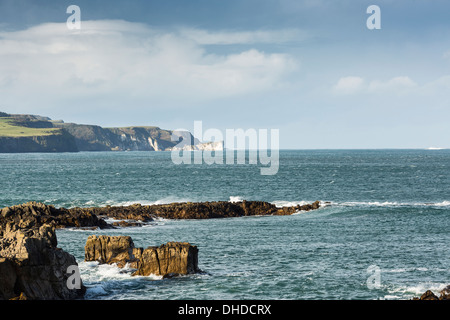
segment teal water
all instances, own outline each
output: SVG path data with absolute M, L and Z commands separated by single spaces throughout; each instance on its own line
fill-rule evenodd
M 258 165 L 174 165 L 168 152 L 109 152 L 42 154 L 0 154 L 0 207 L 17 204 L 32 200 L 63 207 L 166 203 L 179 201 L 250 200 L 268 201 L 281 206 L 320 200 L 325 206 L 316 211 L 281 217 L 251 217 L 203 220 L 158 220 L 144 227 L 99 231 L 61 230 L 57 232 L 59 246 L 76 256 L 89 299 L 408 299 L 429 289 L 437 291 L 450 283 L 450 150 L 311 150 L 299 151 L 281 150 L 279 172 L 273 176 L 262 176 Z M 129 270 L 83 261 L 85 240 L 91 234 L 130 235 L 137 246 L 157 245 L 170 241 L 187 241 L 199 246 L 199 267 L 207 273 L 163 280 L 156 277 L 132 277 Z M 371 268 L 376 268 L 379 281 L 374 284 L 370 281 L 374 274 Z

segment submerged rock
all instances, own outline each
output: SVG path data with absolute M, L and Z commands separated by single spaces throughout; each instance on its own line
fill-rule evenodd
M 157 247 L 151 246 L 144 249 L 135 247 L 131 237 L 127 236 L 97 236 L 93 235 L 88 237 L 85 247 L 85 261 L 97 261 L 101 263 L 111 264 L 115 263 L 120 267 L 127 265 L 137 270 L 132 275 L 141 275 L 143 276 L 154 275 L 166 277 L 172 277 L 175 275 L 183 275 L 201 272 L 198 268 L 198 248 L 186 242 L 170 242 Z

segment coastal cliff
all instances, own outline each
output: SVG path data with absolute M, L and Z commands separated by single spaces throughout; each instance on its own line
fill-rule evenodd
M 8 114 L 0 111 L 0 153 L 43 152 L 67 152 L 90 151 L 165 151 L 179 148 L 178 144 L 182 140 L 172 141 L 173 130 L 165 130 L 155 126 L 137 126 L 114 128 L 105 128 L 95 125 L 67 123 L 61 120 L 52 120 L 47 117 L 32 115 Z M 188 132 L 181 134 L 183 138 L 183 149 L 196 150 L 211 149 L 211 143 L 201 143 Z
M 0 137 L 0 153 L 15 153 L 38 152 L 75 152 L 79 151 L 74 138 L 64 130 L 60 130 L 58 133 L 50 135 L 22 137 Z

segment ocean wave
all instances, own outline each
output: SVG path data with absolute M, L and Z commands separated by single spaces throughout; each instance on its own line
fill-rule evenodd
M 114 207 L 129 206 L 139 204 L 143 206 L 150 205 L 157 205 L 175 203 L 192 202 L 192 200 L 187 199 L 183 198 L 168 197 L 153 201 L 145 200 L 124 201 L 116 200 L 108 200 L 104 201 L 100 200 L 91 200 L 85 201 L 81 200 L 77 200 L 69 202 L 61 202 L 56 199 L 52 200 L 45 200 L 44 203 L 50 205 L 52 204 L 58 207 L 70 208 L 79 207 L 85 208 L 92 207 L 103 207 L 110 206 Z M 55 205 L 56 203 L 59 205 Z
M 83 281 L 90 282 L 95 282 L 107 280 L 117 280 L 130 279 L 133 269 L 126 266 L 124 268 L 120 268 L 114 264 L 100 264 L 97 262 L 86 262 L 84 261 L 79 263 L 80 272 L 82 277 Z
M 449 286 L 447 282 L 443 283 L 429 282 L 422 282 L 424 283 L 419 283 L 414 285 L 404 286 L 398 286 L 388 289 L 389 293 L 392 294 L 413 295 L 418 296 L 422 294 L 428 290 L 430 290 L 436 294 L 437 294 L 447 286 Z
M 450 201 L 446 200 L 439 202 L 408 202 L 386 201 L 383 202 L 379 201 L 359 201 L 337 202 L 327 202 L 332 206 L 355 207 L 450 207 Z
M 229 202 L 233 203 L 240 202 L 241 202 L 245 199 L 243 199 L 239 196 L 230 196 L 229 201 Z
M 96 283 L 100 282 L 109 281 L 138 280 L 143 278 L 142 276 L 133 276 L 132 274 L 136 269 L 130 267 L 128 263 L 122 268 L 120 268 L 115 264 L 100 264 L 97 262 L 89 262 L 83 261 L 79 263 L 80 273 L 83 280 L 87 285 Z M 160 280 L 164 277 L 155 275 L 144 276 L 144 278 L 153 280 Z
M 313 203 L 315 201 L 291 201 L 279 200 L 275 200 L 277 201 L 273 201 L 269 202 L 271 203 L 278 207 L 291 207 L 299 205 L 304 205 Z
M 276 206 L 277 207 L 291 207 L 299 205 L 304 205 L 313 203 L 315 201 L 299 201 L 281 200 L 277 200 L 273 201 L 267 201 L 270 203 Z M 229 201 L 229 202 L 234 203 L 241 202 L 246 200 L 239 196 L 230 196 Z M 329 204 L 325 202 L 321 202 L 321 205 L 325 206 Z
M 320 201 L 321 207 L 333 206 L 344 207 L 425 207 L 448 208 L 450 207 L 450 200 L 446 200 L 438 202 L 412 202 L 390 201 L 379 201 L 373 200 L 375 201 Z M 100 201 L 91 200 L 87 201 L 74 201 L 62 204 L 61 207 L 69 208 L 78 207 L 92 207 L 121 206 L 130 206 L 135 204 L 146 205 L 157 205 L 174 203 L 195 202 L 191 199 L 171 197 L 167 197 L 153 201 L 144 200 L 128 201 L 118 201 L 114 200 Z M 290 207 L 300 205 L 312 204 L 315 201 L 309 201 L 275 200 L 273 201 L 267 201 L 278 207 Z M 228 201 L 232 203 L 240 202 L 247 200 L 240 196 L 230 196 Z M 46 204 L 53 204 L 59 202 L 57 199 L 43 201 Z M 209 201 L 217 201 L 217 199 L 213 199 Z

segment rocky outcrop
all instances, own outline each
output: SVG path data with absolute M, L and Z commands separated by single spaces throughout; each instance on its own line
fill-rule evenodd
M 76 284 L 73 286 L 68 284 L 69 277 L 73 275 L 73 268 L 77 268 L 77 262 L 72 255 L 57 247 L 55 228 L 67 226 L 99 225 L 98 217 L 84 213 L 76 214 L 39 203 L 31 202 L 26 204 L 3 208 L 0 212 L 0 299 L 9 299 L 13 298 L 24 299 L 75 299 L 83 297 L 85 290 L 81 279 L 75 280 Z
M 198 248 L 186 242 L 170 242 L 157 247 L 148 247 L 142 251 L 138 268 L 134 275 L 138 275 L 147 276 L 151 274 L 167 277 L 171 277 L 175 275 L 183 275 L 197 273 L 201 271 L 198 268 Z
M 106 228 L 111 226 L 102 219 L 100 219 L 95 215 L 88 211 L 77 208 L 74 208 L 69 210 L 62 208 L 56 208 L 53 206 L 35 202 L 28 202 L 28 203 L 5 208 L 1 209 L 0 216 L 0 237 L 2 234 L 2 230 L 4 230 L 7 224 L 14 225 L 22 229 L 36 228 L 44 224 L 48 224 L 57 228 L 74 227 L 83 228 L 81 227 L 92 228 Z
M 142 253 L 142 248 L 136 248 L 130 236 L 103 236 L 105 235 L 97 236 L 93 235 L 88 237 L 85 247 L 85 261 L 97 261 L 101 264 L 116 264 L 120 267 L 124 267 L 127 263 L 131 267 L 137 269 L 138 263 Z
M 85 261 L 98 261 L 99 263 L 116 264 L 120 267 L 127 265 L 137 270 L 132 274 L 141 276 L 156 275 L 166 277 L 170 277 L 176 275 L 185 275 L 200 272 L 198 268 L 198 251 L 197 247 L 185 242 L 170 242 L 157 247 L 151 246 L 144 249 L 135 247 L 131 237 L 127 236 L 97 236 L 93 235 L 88 237 L 85 247 Z
M 135 204 L 127 206 L 81 208 L 77 207 L 68 209 L 64 208 L 56 208 L 51 205 L 33 202 L 4 208 L 0 210 L 0 227 L 10 223 L 23 228 L 28 228 L 48 224 L 58 228 L 72 227 L 81 228 L 99 228 L 103 229 L 116 227 L 139 226 L 143 223 L 152 221 L 156 218 L 177 219 L 198 219 L 221 218 L 249 216 L 284 215 L 290 215 L 297 212 L 314 210 L 320 207 L 319 201 L 310 204 L 287 207 L 277 207 L 271 203 L 259 201 L 244 201 L 239 202 L 217 201 L 219 202 L 176 203 L 157 205 L 145 205 Z M 109 224 L 102 218 L 110 218 L 119 220 Z M 2 232 L 0 228 L 0 237 Z
M 286 207 L 278 207 L 271 203 L 260 201 L 244 201 L 231 203 L 227 201 L 190 203 L 176 203 L 157 205 L 149 205 L 143 206 L 139 204 L 128 206 L 93 208 L 79 209 L 89 212 L 98 216 L 103 216 L 116 219 L 128 219 L 137 220 L 145 222 L 151 221 L 156 217 L 170 219 L 202 219 L 253 216 L 257 215 L 261 216 L 270 215 L 289 215 L 301 211 L 308 211 L 320 208 L 319 200 L 311 204 Z
M 2 230 L 2 236 L 0 240 L 0 299 L 37 299 L 44 300 L 77 299 L 83 297 L 85 290 L 81 280 L 78 280 L 79 285 L 73 287 L 68 285 L 68 279 L 72 275 L 68 273 L 69 267 L 78 267 L 77 263 L 74 257 L 58 247 L 54 227 L 47 224 L 40 226 L 23 227 L 13 223 L 8 223 Z
M 440 296 L 439 297 L 434 294 L 431 290 L 428 290 L 418 298 L 418 297 L 413 298 L 413 300 L 450 300 L 450 285 L 449 285 L 439 292 Z

